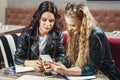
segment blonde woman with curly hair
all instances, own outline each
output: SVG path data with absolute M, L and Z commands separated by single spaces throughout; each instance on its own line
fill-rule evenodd
M 115 66 L 114 60 L 113 59 L 111 55 L 109 44 L 105 35 L 103 31 L 99 28 L 98 29 L 98 24 L 97 22 L 91 14 L 87 6 L 83 4 L 79 3 L 72 4 L 68 3 L 65 9 L 65 20 L 67 24 L 68 40 L 67 51 L 67 55 L 61 62 L 63 63 L 58 62 L 53 64 L 51 64 L 51 68 L 49 68 L 46 66 L 44 66 L 46 71 L 50 72 L 48 71 L 54 70 L 59 73 L 67 75 L 93 75 L 100 71 L 106 75 L 111 80 L 120 80 L 120 72 Z

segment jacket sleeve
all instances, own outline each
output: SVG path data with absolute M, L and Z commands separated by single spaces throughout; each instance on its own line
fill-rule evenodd
M 63 34 L 60 30 L 59 36 L 58 34 L 58 39 L 56 43 L 57 47 L 56 45 L 56 50 L 57 54 L 56 52 L 56 58 L 55 56 L 56 60 L 57 61 L 61 61 L 65 55 L 65 51 L 66 53 L 64 46 L 63 39 L 64 41 Z
M 15 60 L 14 60 L 16 64 L 24 64 L 25 59 L 26 61 L 27 55 L 28 43 L 27 39 L 28 41 L 28 37 L 26 37 L 26 32 L 22 33 L 18 38 L 17 47 L 14 57 L 15 57 Z
M 88 66 L 82 67 L 82 75 L 92 75 L 96 73 L 100 68 L 102 66 L 103 58 L 104 60 L 105 50 L 105 44 L 107 43 L 104 43 L 108 40 L 107 39 L 104 33 L 102 32 L 96 32 L 91 36 L 90 41 L 90 62 Z
M 60 61 L 68 68 L 70 68 L 72 66 L 72 62 L 69 60 L 68 56 L 66 56 Z

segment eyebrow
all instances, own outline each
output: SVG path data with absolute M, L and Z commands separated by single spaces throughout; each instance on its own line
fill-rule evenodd
M 41 17 L 41 19 L 48 19 L 45 17 Z M 51 18 L 48 20 L 55 20 L 55 18 Z

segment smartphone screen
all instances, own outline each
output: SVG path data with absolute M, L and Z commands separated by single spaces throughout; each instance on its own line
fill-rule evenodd
M 40 56 L 42 60 L 42 61 L 46 61 L 53 62 L 53 61 L 50 55 L 40 55 Z

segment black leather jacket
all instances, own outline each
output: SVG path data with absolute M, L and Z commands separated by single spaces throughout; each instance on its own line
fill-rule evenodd
M 23 32 L 19 37 L 18 39 L 18 43 L 15 55 L 15 63 L 18 64 L 23 64 L 25 60 L 33 60 L 38 59 L 39 53 L 39 46 L 38 42 L 39 38 L 39 33 L 38 28 L 34 28 L 34 29 L 29 28 Z M 52 30 L 53 31 L 49 32 L 48 36 L 48 40 L 44 49 L 43 50 L 42 54 L 49 54 L 53 59 L 54 57 L 56 61 L 59 61 L 64 55 L 65 51 L 63 43 L 63 33 L 59 30 L 56 31 Z
M 120 80 L 120 71 L 116 68 L 113 58 L 112 58 L 110 49 L 109 44 L 105 35 L 103 31 L 98 28 L 94 29 L 90 37 L 90 61 L 89 65 L 86 66 L 81 68 L 82 70 L 82 75 L 92 75 L 96 73 L 100 70 L 101 71 L 111 80 Z M 62 60 L 63 64 L 65 64 L 66 67 L 71 67 L 72 63 L 68 60 L 68 57 L 66 57 Z

